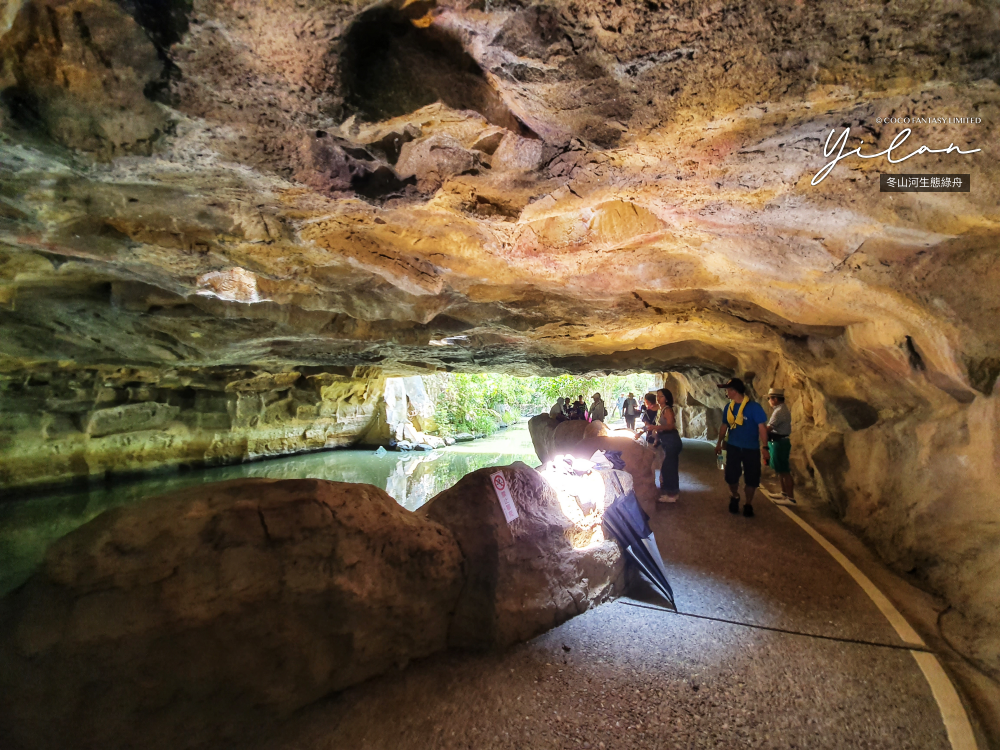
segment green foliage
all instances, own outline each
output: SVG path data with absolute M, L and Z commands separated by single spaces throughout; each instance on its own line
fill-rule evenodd
M 576 397 L 583 393 L 589 405 L 594 393 L 600 393 L 605 401 L 609 418 L 619 396 L 632 391 L 638 399 L 654 385 L 654 375 L 640 374 L 586 378 L 570 375 L 555 377 L 518 377 L 501 374 L 456 374 L 448 377 L 437 395 L 435 418 L 441 435 L 450 436 L 464 432 L 489 435 L 496 432 L 501 422 L 513 424 L 521 414 L 546 413 L 559 397 Z

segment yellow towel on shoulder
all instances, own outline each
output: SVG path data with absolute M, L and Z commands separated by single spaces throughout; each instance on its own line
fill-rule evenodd
M 734 414 L 734 402 L 730 402 L 726 409 L 727 420 L 729 427 L 733 427 L 735 425 L 743 425 L 744 421 L 743 414 L 745 408 L 750 401 L 749 397 L 745 395 L 742 402 L 739 407 L 738 412 Z

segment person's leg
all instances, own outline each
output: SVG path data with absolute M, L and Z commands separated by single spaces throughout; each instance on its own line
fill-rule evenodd
M 679 457 L 682 447 L 681 439 L 676 432 L 661 433 L 661 443 L 665 453 L 661 468 L 661 491 L 667 496 L 674 499 L 679 495 Z
M 773 450 L 771 464 L 779 476 L 783 493 L 787 498 L 794 499 L 794 485 L 790 471 L 790 440 L 786 439 L 772 442 Z
M 752 503 L 756 490 L 759 486 L 761 474 L 761 458 L 760 450 L 742 450 L 745 488 L 744 489 L 745 502 L 744 515 L 753 516 Z
M 727 443 L 726 448 L 726 460 L 724 474 L 725 482 L 729 486 L 730 496 L 729 511 L 732 513 L 739 513 L 739 478 L 742 472 L 741 464 L 740 449 Z
M 779 475 L 779 477 L 783 493 L 783 494 L 791 499 L 794 499 L 794 482 L 791 473 L 783 473 Z

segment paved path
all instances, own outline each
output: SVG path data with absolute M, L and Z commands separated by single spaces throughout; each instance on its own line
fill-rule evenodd
M 443 654 L 356 687 L 311 708 L 260 742 L 268 750 L 399 748 L 519 748 L 525 750 L 552 748 L 848 748 L 944 750 L 950 747 L 937 702 L 909 651 L 869 644 L 903 645 L 900 638 L 861 588 L 834 559 L 788 517 L 764 498 L 756 500 L 757 517 L 749 519 L 727 513 L 727 493 L 708 444 L 684 441 L 681 502 L 657 509 L 651 522 L 667 565 L 680 612 L 742 623 L 731 624 L 664 612 L 636 600 L 620 600 L 593 610 L 530 642 L 494 655 Z M 747 626 L 754 625 L 853 641 L 830 640 Z

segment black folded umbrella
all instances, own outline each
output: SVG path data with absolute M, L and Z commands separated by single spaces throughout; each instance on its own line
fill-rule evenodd
M 665 567 L 657 547 L 653 533 L 648 524 L 648 517 L 639 504 L 633 489 L 616 498 L 604 512 L 603 519 L 603 526 L 607 535 L 617 540 L 625 551 L 638 566 L 640 570 L 657 591 L 665 598 L 671 608 L 676 609 L 673 593 L 666 576 Z

